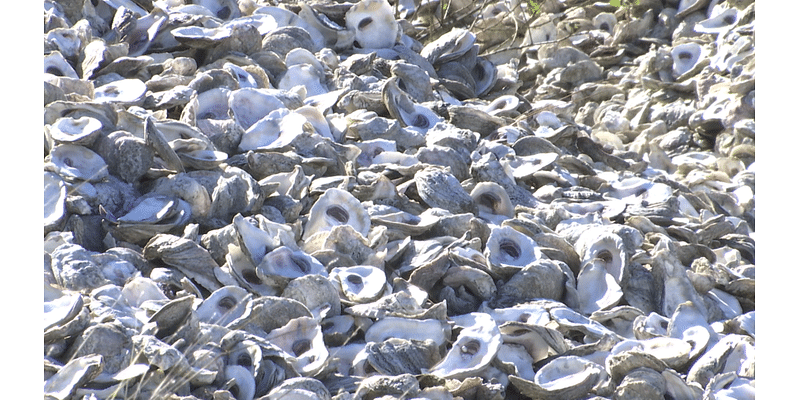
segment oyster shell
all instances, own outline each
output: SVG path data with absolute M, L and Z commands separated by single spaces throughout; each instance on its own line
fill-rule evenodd
M 339 290 L 344 299 L 354 303 L 365 303 L 373 301 L 385 295 L 389 289 L 386 280 L 386 274 L 381 270 L 371 266 L 354 266 L 352 267 L 336 267 L 332 269 L 330 278 Z
M 53 170 L 62 176 L 69 179 L 93 182 L 97 182 L 103 180 L 108 174 L 108 168 L 106 162 L 96 153 L 82 146 L 70 144 L 62 144 L 53 148 L 50 153 L 50 160 Z
M 275 8 L 254 1 L 44 0 L 45 277 L 45 397 L 66 398 L 370 398 L 493 399 L 512 398 L 754 398 L 755 220 L 755 7 L 752 0 L 711 1 L 643 0 L 620 6 L 576 1 L 513 2 L 429 1 L 288 2 Z M 80 175 L 60 167 L 66 145 L 97 153 L 107 168 Z M 561 379 L 540 379 L 558 368 L 572 373 Z
M 335 188 L 328 188 L 323 195 L 319 197 L 312 207 L 309 213 L 309 218 L 304 227 L 303 241 L 308 240 L 314 235 L 322 232 L 329 231 L 332 227 L 340 225 L 350 225 L 357 232 L 366 237 L 371 225 L 369 216 L 359 201 L 351 194 L 343 190 Z
M 463 379 L 463 378 L 477 373 L 488 366 L 499 350 L 502 341 L 499 329 L 494 321 L 487 313 L 473 313 L 460 316 L 454 321 L 463 327 L 451 348 L 442 360 L 427 371 L 422 371 L 432 375 L 443 378 Z
M 422 105 L 414 103 L 410 96 L 399 88 L 397 81 L 398 77 L 392 77 L 387 80 L 382 89 L 381 93 L 383 102 L 392 117 L 399 121 L 402 126 L 423 132 L 434 126 L 439 122 L 442 122 L 442 118 L 428 108 Z
M 492 227 L 486 246 L 484 253 L 492 270 L 501 275 L 509 275 L 520 270 L 527 265 L 544 257 L 541 251 L 535 242 L 530 237 L 519 232 L 508 226 Z
M 99 135 L 102 128 L 102 123 L 97 119 L 87 116 L 83 116 L 78 118 L 59 118 L 49 129 L 48 134 L 56 143 L 80 145 L 83 146 L 91 146 L 95 141 Z
M 57 228 L 67 215 L 66 210 L 67 189 L 66 185 L 58 175 L 52 172 L 44 172 L 44 222 L 45 234 Z
M 313 318 L 305 317 L 299 317 L 292 320 L 283 327 L 272 330 L 265 338 L 275 344 L 288 354 L 288 361 L 298 372 L 304 375 L 312 375 L 320 370 L 326 363 L 329 353 L 323 341 L 323 336 L 320 326 Z
M 248 294 L 246 290 L 237 286 L 224 286 L 211 293 L 196 309 L 197 316 L 200 321 L 226 326 L 231 322 L 242 316 L 248 299 Z

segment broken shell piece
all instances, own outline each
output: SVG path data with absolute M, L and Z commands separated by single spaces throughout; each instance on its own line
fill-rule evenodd
M 345 21 L 348 29 L 355 32 L 354 44 L 361 48 L 389 48 L 394 45 L 399 33 L 399 24 L 395 21 L 393 9 L 386 0 L 361 0 L 350 8 L 345 15 Z
M 462 323 L 466 325 L 462 330 L 445 357 L 428 371 L 422 371 L 441 378 L 462 379 L 469 376 L 474 376 L 490 364 L 499 350 L 502 341 L 500 331 L 493 319 L 486 313 L 472 313 L 463 315 L 457 317 L 457 324 Z
M 265 337 L 289 355 L 288 361 L 298 372 L 305 376 L 311 376 L 320 370 L 326 363 L 329 353 L 323 341 L 323 335 L 320 326 L 312 317 L 299 317 L 292 320 L 283 327 L 273 330 Z
M 508 226 L 492 227 L 491 232 L 487 241 L 484 254 L 489 262 L 492 271 L 501 275 L 507 275 L 512 274 L 529 264 L 543 257 L 541 250 L 531 238 Z
M 358 199 L 348 192 L 337 188 L 329 188 L 325 192 L 316 202 L 312 207 L 309 213 L 309 218 L 304 227 L 304 233 L 302 239 L 306 240 L 315 234 L 322 232 L 329 231 L 332 227 L 340 225 L 349 225 L 364 237 L 368 234 L 371 224 L 368 214 Z
M 351 302 L 358 303 L 367 303 L 376 300 L 386 294 L 389 289 L 386 280 L 386 274 L 381 270 L 371 266 L 355 266 L 351 267 L 336 267 L 331 270 L 331 279 L 338 288 L 343 296 Z

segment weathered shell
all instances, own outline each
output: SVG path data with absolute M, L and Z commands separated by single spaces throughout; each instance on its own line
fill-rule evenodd
M 44 72 L 48 74 L 78 79 L 79 77 L 73 68 L 59 51 L 54 51 L 44 57 Z
M 281 246 L 267 253 L 256 267 L 256 273 L 263 282 L 283 288 L 288 284 L 289 280 L 311 274 L 321 275 L 326 278 L 328 274 L 324 266 L 319 261 L 300 250 L 293 250 L 285 246 Z
M 562 356 L 551 361 L 541 368 L 536 374 L 532 382 L 513 375 L 509 376 L 510 382 L 518 388 L 521 393 L 534 399 L 555 397 L 564 398 L 579 398 L 585 396 L 593 386 L 599 382 L 607 374 L 601 366 L 577 356 Z
M 515 321 L 508 321 L 499 326 L 502 334 L 503 342 L 507 344 L 517 344 L 522 346 L 531 358 L 533 363 L 543 360 L 550 356 L 563 354 L 569 349 L 569 345 L 561 333 L 554 329 L 539 325 L 536 325 L 537 321 L 529 318 L 529 322 Z
M 156 234 L 148 241 L 143 252 L 144 256 L 148 259 L 158 258 L 165 263 L 176 268 L 208 290 L 215 291 L 221 287 L 215 276 L 215 272 L 218 268 L 217 264 L 206 250 L 193 241 L 168 234 Z
M 323 400 L 330 400 L 331 396 L 328 390 L 323 383 L 316 379 L 301 377 L 287 379 L 271 390 L 265 398 L 268 400 L 277 400 L 281 399 L 292 400 L 310 400 L 314 399 Z
M 702 385 L 707 385 L 710 380 L 715 376 L 722 373 L 734 371 L 740 376 L 754 378 L 755 371 L 754 350 L 754 342 L 752 338 L 748 336 L 731 334 L 724 337 L 699 358 L 695 362 L 689 370 L 687 376 L 687 382 L 696 382 Z
M 338 316 L 341 311 L 341 303 L 338 291 L 333 283 L 323 274 L 307 274 L 290 281 L 282 293 L 282 297 L 294 299 L 305 305 L 314 314 L 315 318 L 319 320 L 326 316 Z M 326 326 L 322 323 L 323 333 L 327 335 Z
M 455 214 L 459 214 L 467 212 L 472 213 L 475 207 L 471 197 L 462 187 L 454 176 L 445 169 L 434 167 L 428 167 L 417 172 L 414 176 L 418 193 L 424 202 L 430 206 L 445 209 Z
M 699 62 L 703 55 L 703 50 L 697 43 L 685 43 L 673 47 L 671 52 L 673 60 L 673 76 L 676 78 L 680 77 L 694 68 L 697 63 Z
M 297 64 L 288 67 L 282 78 L 278 84 L 278 89 L 290 90 L 300 85 L 306 92 L 307 97 L 313 96 L 322 95 L 330 91 L 324 81 L 324 73 L 310 64 Z

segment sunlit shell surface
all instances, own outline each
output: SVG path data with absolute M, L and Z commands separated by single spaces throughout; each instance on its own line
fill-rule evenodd
M 493 399 L 755 399 L 756 15 L 753 0 L 536 1 L 400 0 L 281 2 L 218 0 L 43 1 L 44 270 L 43 391 L 47 399 Z

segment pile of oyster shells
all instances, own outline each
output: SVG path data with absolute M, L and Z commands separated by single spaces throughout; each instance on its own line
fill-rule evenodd
M 755 6 L 753 0 L 640 0 L 617 7 L 603 1 L 345 0 L 316 2 L 233 0 L 44 0 L 44 394 L 50 399 L 583 399 L 588 398 L 751 399 L 755 398 Z

